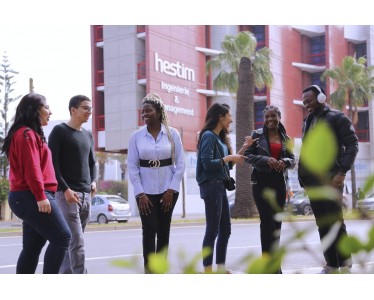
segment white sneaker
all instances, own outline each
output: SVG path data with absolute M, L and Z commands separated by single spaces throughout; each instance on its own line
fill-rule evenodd
M 331 267 L 326 265 L 321 271 L 319 274 L 340 274 L 339 268 L 337 268 Z
M 352 274 L 351 269 L 351 268 L 346 266 L 344 267 L 340 267 L 340 273 L 343 274 Z

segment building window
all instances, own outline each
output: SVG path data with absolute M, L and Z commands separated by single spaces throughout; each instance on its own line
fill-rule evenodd
M 257 45 L 256 50 L 258 50 L 265 47 L 265 26 L 263 25 L 254 25 L 252 28 L 253 33 L 255 36 L 257 40 Z
M 322 72 L 317 72 L 319 73 L 314 73 L 310 74 L 311 80 L 311 85 L 317 85 L 321 87 L 326 91 L 326 82 L 322 81 L 321 80 Z
M 255 36 L 257 41 L 257 45 L 256 50 L 258 50 L 264 47 L 265 47 L 265 25 L 239 25 L 239 31 L 250 31 Z
M 365 41 L 364 43 L 356 44 L 354 45 L 356 56 L 356 58 L 363 57 L 367 58 L 367 48 L 366 50 L 367 46 Z
M 358 112 L 358 121 L 355 127 L 356 131 L 356 133 L 360 142 L 368 142 L 370 141 L 369 134 L 369 118 L 368 111 L 364 111 L 362 112 Z
M 259 102 L 255 102 L 254 105 L 255 125 L 254 123 L 255 129 L 257 129 L 262 128 L 264 123 L 263 110 L 265 109 L 266 105 L 266 101 L 261 101 Z
M 325 35 L 321 36 L 310 38 L 310 63 L 314 65 L 324 65 L 325 63 Z

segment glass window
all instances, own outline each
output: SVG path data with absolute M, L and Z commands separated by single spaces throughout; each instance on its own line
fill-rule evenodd
M 124 199 L 118 196 L 107 196 L 106 198 L 108 201 L 120 203 L 124 204 L 127 203 L 127 200 Z
M 357 136 L 358 136 L 359 141 L 364 142 L 368 142 L 370 141 L 369 134 L 369 118 L 368 111 L 361 111 L 363 112 L 358 112 L 358 121 L 355 127 Z
M 265 26 L 263 25 L 255 25 L 251 28 L 253 28 L 253 33 L 255 36 L 257 40 L 257 45 L 256 50 L 260 49 L 264 47 L 265 47 Z
M 255 129 L 258 129 L 263 127 L 264 122 L 263 111 L 266 106 L 266 101 L 261 101 L 259 102 L 255 102 L 254 105 L 255 124 Z
M 355 46 L 356 58 L 363 57 L 367 57 L 366 42 L 363 43 L 357 44 L 355 44 Z
M 311 85 L 317 85 L 321 87 L 326 91 L 326 83 L 325 81 L 321 81 L 321 78 L 320 80 L 322 73 L 323 72 L 317 72 L 319 73 L 314 73 L 310 74 L 311 80 Z
M 310 38 L 310 47 L 311 53 L 310 57 L 311 59 L 310 63 L 316 65 L 324 65 L 325 63 L 325 35 L 321 36 Z

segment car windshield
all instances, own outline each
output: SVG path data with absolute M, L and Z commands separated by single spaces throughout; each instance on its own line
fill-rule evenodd
M 372 200 L 373 197 L 374 199 L 374 193 L 370 194 L 369 196 L 365 196 L 365 198 L 363 199 L 357 200 L 359 201 L 363 201 Z
M 127 200 L 124 199 L 120 197 L 116 196 L 106 196 L 106 199 L 109 201 L 123 204 L 127 203 Z

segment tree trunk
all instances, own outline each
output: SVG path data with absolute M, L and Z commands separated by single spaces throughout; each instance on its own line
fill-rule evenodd
M 352 198 L 352 208 L 355 208 L 356 206 L 357 197 L 356 196 L 356 179 L 355 164 L 353 164 L 351 170 L 351 180 Z M 349 93 L 349 98 L 348 102 L 349 106 L 349 117 L 352 122 L 353 119 L 353 111 L 352 106 L 351 93 Z
M 254 130 L 254 76 L 252 72 L 250 59 L 246 57 L 242 57 L 240 61 L 238 76 L 239 74 L 239 82 L 237 96 L 236 123 L 236 148 L 240 149 L 243 144 L 245 136 L 249 135 Z M 242 165 L 236 164 L 236 179 L 235 202 L 232 212 L 232 218 L 245 218 L 254 217 L 258 215 L 256 206 L 255 205 L 252 193 L 251 180 L 251 166 L 246 163 Z
M 103 181 L 105 180 L 104 176 L 105 178 L 105 161 L 104 163 L 100 163 L 99 161 L 99 181 Z

